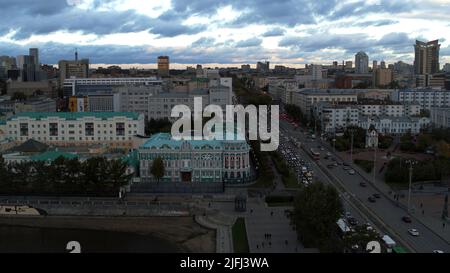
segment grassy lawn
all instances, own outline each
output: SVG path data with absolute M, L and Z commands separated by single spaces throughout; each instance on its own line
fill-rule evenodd
M 355 159 L 354 162 L 357 165 L 366 172 L 369 173 L 371 173 L 373 168 L 373 161 L 365 160 Z
M 249 253 L 249 248 L 247 236 L 245 223 L 244 218 L 238 218 L 232 228 L 233 244 L 235 253 Z
M 272 153 L 271 154 L 272 160 L 278 173 L 282 176 L 282 181 L 286 188 L 299 188 L 301 185 L 298 183 L 296 175 L 294 171 L 287 165 L 285 161 L 278 152 L 274 152 Z

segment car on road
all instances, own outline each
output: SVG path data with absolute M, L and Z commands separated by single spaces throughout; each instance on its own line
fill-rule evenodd
M 350 225 L 354 226 L 358 225 L 358 221 L 353 217 L 348 217 L 347 220 Z
M 410 217 L 408 216 L 403 216 L 402 219 L 403 222 L 407 223 L 411 223 L 412 221 Z
M 331 153 L 329 152 L 328 152 L 325 154 L 329 157 L 331 157 Z
M 370 223 L 366 223 L 365 226 L 365 227 L 367 231 L 371 231 L 374 230 L 371 224 Z
M 351 167 L 345 166 L 344 165 L 343 170 L 347 171 L 351 169 L 349 168 Z
M 350 166 L 349 163 L 345 162 L 343 162 L 343 166 Z
M 367 184 L 364 182 L 360 182 L 359 186 L 360 185 L 362 187 L 367 187 Z
M 371 197 L 368 197 L 368 201 L 372 203 L 375 203 L 376 201 L 376 200 L 373 196 L 369 196 Z
M 374 197 L 378 199 L 382 198 L 380 197 L 382 196 L 378 193 L 374 193 L 373 196 Z
M 445 252 L 441 250 L 433 250 L 432 254 L 433 253 L 442 254 Z
M 420 235 L 419 231 L 416 229 L 409 229 L 408 232 L 410 235 L 417 237 Z
M 327 167 L 329 169 L 333 169 L 334 165 L 332 164 L 328 164 Z
M 348 174 L 353 175 L 355 175 L 355 171 L 352 169 L 351 168 L 348 172 Z
M 348 218 L 352 217 L 351 216 L 351 213 L 347 211 L 345 213 L 345 217 Z

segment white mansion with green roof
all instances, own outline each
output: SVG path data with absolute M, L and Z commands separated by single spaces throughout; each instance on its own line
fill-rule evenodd
M 157 157 L 161 157 L 165 166 L 165 176 L 161 179 L 161 183 L 165 182 L 210 182 L 241 183 L 248 182 L 252 180 L 249 155 L 250 147 L 245 140 L 220 140 L 174 140 L 169 133 L 160 133 L 154 135 L 145 143 L 139 148 L 138 153 L 140 176 L 142 182 L 155 182 L 151 172 L 152 161 Z
M 20 113 L 7 119 L 5 128 L 7 137 L 12 140 L 21 143 L 31 139 L 58 146 L 76 146 L 98 144 L 104 144 L 112 147 L 127 148 L 132 147 L 133 141 L 133 136 L 140 135 L 144 135 L 144 115 L 135 113 L 125 112 L 62 112 L 36 113 L 31 112 L 27 113 Z

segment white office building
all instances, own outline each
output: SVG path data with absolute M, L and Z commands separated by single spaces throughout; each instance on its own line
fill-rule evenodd
M 144 135 L 144 115 L 126 112 L 121 113 L 107 112 L 84 112 L 80 113 L 60 112 L 38 113 L 21 113 L 8 118 L 6 122 L 6 133 L 7 137 L 19 143 L 32 139 L 49 144 L 60 146 L 78 146 L 96 144 L 102 144 L 111 147 L 132 147 L 133 142 L 132 137 L 138 135 Z
M 432 125 L 437 128 L 450 128 L 450 108 L 431 108 L 430 113 L 430 117 Z
M 368 130 L 372 124 L 378 132 L 383 134 L 398 135 L 402 135 L 406 133 L 419 134 L 423 130 L 430 126 L 430 119 L 426 117 L 410 117 L 406 116 L 400 117 L 378 116 L 360 116 L 358 126 L 367 130 Z
M 399 102 L 403 104 L 408 103 L 415 103 L 420 105 L 423 109 L 427 109 L 429 110 L 436 107 L 442 107 L 446 108 L 450 107 L 450 90 L 432 89 L 404 89 L 400 90 L 396 90 L 392 96 L 392 100 Z

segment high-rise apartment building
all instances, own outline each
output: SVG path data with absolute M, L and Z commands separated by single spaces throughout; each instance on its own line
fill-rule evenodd
M 378 65 L 377 60 L 373 60 L 372 70 L 373 69 L 374 70 L 378 68 Z
M 35 81 L 36 69 L 35 60 L 34 56 L 28 55 L 20 55 L 17 57 L 17 61 L 18 67 L 21 73 L 21 80 L 25 82 L 30 81 Z
M 393 71 L 390 69 L 382 68 L 378 68 L 373 70 L 373 85 L 376 87 L 385 87 L 389 85 L 392 82 L 393 78 Z
M 257 71 L 260 73 L 266 73 L 270 71 L 270 64 L 267 60 L 266 62 L 257 62 Z
M 62 60 L 58 62 L 59 70 L 59 86 L 62 87 L 65 79 L 76 78 L 87 78 L 89 73 L 89 59 L 86 59 L 78 60 L 78 53 L 75 53 L 75 60 L 70 61 L 66 60 Z
M 368 55 L 364 52 L 360 51 L 355 56 L 355 72 L 359 74 L 367 74 L 369 71 L 369 59 Z
M 169 57 L 167 56 L 159 56 L 157 61 L 158 71 L 158 76 L 162 77 L 166 77 L 169 76 L 169 64 L 170 66 Z
M 439 55 L 440 45 L 438 40 L 428 42 L 424 42 L 416 40 L 415 49 L 415 58 L 414 62 L 415 74 L 418 75 L 433 74 L 439 72 Z

